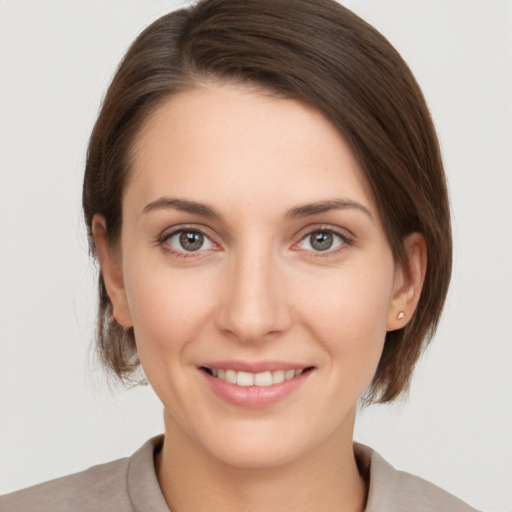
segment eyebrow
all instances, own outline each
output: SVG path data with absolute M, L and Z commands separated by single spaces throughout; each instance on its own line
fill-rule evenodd
M 288 211 L 284 216 L 288 221 L 311 216 L 336 210 L 349 209 L 355 209 L 360 211 L 367 215 L 373 221 L 373 216 L 367 208 L 358 202 L 346 199 L 333 199 L 329 200 L 300 205 Z
M 361 211 L 373 220 L 373 216 L 367 208 L 358 202 L 346 199 L 333 199 L 323 201 L 304 204 L 300 205 L 289 210 L 284 215 L 284 220 L 294 220 L 332 211 L 346 209 L 355 209 Z M 222 215 L 212 207 L 207 204 L 188 200 L 176 198 L 161 197 L 146 205 L 143 210 L 143 214 L 160 209 L 173 209 L 214 219 L 221 219 Z
M 150 203 L 143 208 L 143 213 L 147 213 L 159 209 L 172 209 L 216 219 L 220 219 L 221 215 L 213 208 L 203 203 L 175 198 L 162 197 Z

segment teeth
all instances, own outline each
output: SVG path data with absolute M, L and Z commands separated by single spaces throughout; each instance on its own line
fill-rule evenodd
M 272 373 L 272 382 L 273 384 L 277 384 L 283 382 L 285 379 L 285 371 L 283 370 L 277 370 Z
M 225 375 L 225 380 L 230 383 L 236 384 L 237 382 L 237 372 L 233 370 L 226 370 Z
M 293 370 L 285 370 L 267 371 L 259 373 L 253 373 L 241 371 L 237 371 L 230 369 L 226 370 L 220 369 L 211 369 L 212 375 L 229 383 L 236 384 L 243 387 L 255 386 L 266 387 L 284 382 L 285 380 L 289 380 L 302 374 L 305 369 Z
M 272 373 L 269 371 L 261 373 L 255 374 L 254 379 L 254 385 L 259 386 L 268 386 L 272 385 Z
M 237 372 L 236 379 L 236 383 L 237 385 L 246 387 L 255 385 L 254 384 L 254 379 L 255 375 L 251 373 L 247 372 L 245 372 L 239 371 L 241 372 Z

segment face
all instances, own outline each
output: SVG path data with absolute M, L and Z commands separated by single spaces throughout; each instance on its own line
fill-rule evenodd
M 319 449 L 333 439 L 351 439 L 356 403 L 376 371 L 387 329 L 394 328 L 405 281 L 395 264 L 373 200 L 350 149 L 331 124 L 316 111 L 293 100 L 278 99 L 237 85 L 219 85 L 182 92 L 168 100 L 144 126 L 136 142 L 133 171 L 123 197 L 123 222 L 119 251 L 100 249 L 103 270 L 116 319 L 125 326 L 133 326 L 142 367 L 165 408 L 166 428 L 215 458 L 242 468 L 281 464 Z

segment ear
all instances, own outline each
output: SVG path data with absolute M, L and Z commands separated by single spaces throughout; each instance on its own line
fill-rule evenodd
M 421 233 L 413 233 L 404 239 L 404 246 L 408 260 L 408 268 L 403 268 L 397 265 L 395 272 L 392 297 L 389 305 L 387 317 L 387 331 L 391 331 L 402 328 L 409 322 L 415 310 L 421 294 L 427 266 L 427 252 L 425 239 Z
M 112 245 L 108 237 L 106 223 L 105 219 L 100 215 L 94 215 L 92 223 L 92 231 L 98 257 L 104 282 L 113 308 L 112 315 L 117 322 L 124 327 L 131 327 L 133 324 L 128 304 L 123 278 L 121 254 L 119 247 Z

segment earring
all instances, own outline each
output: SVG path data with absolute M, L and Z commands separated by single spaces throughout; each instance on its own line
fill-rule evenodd
M 397 316 L 397 319 L 400 320 L 404 319 L 405 317 L 405 313 L 404 311 L 400 311 Z

